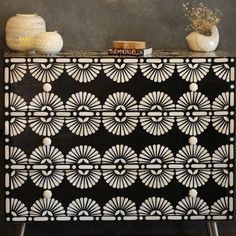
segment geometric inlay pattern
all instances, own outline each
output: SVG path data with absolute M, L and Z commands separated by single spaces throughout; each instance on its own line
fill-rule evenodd
M 4 72 L 5 158 L 5 212 L 7 221 L 35 222 L 42 221 L 127 221 L 190 220 L 233 220 L 234 195 L 235 127 L 235 59 L 227 56 L 201 57 L 190 54 L 181 57 L 169 55 L 146 57 L 109 57 L 105 55 L 95 56 L 83 51 L 76 54 L 60 54 L 56 56 L 30 56 L 6 55 Z

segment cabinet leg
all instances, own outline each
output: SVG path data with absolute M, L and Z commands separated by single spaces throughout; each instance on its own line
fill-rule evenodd
M 26 225 L 26 223 L 20 223 L 22 224 L 18 224 L 16 230 L 16 236 L 24 236 L 25 229 Z
M 209 221 L 206 222 L 206 223 L 208 234 L 208 236 L 213 236 L 213 234 L 211 226 L 211 222 Z
M 213 235 L 214 236 L 219 236 L 218 227 L 216 222 L 214 221 L 212 221 L 211 224 Z
M 209 221 L 205 224 L 207 224 L 208 235 L 211 236 L 219 236 L 219 234 L 217 224 L 215 221 Z

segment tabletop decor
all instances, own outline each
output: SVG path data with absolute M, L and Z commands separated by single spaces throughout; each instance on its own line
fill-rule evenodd
M 52 32 L 43 32 L 39 34 L 35 37 L 35 43 L 34 45 L 37 52 L 37 53 L 44 54 L 56 54 L 61 51 L 61 50 L 63 46 L 63 40 L 60 34 L 56 31 Z
M 33 51 L 34 49 L 34 38 L 38 33 L 47 31 L 46 30 L 46 25 L 44 19 L 36 14 L 16 14 L 16 15 L 12 17 L 7 21 L 6 28 L 6 43 L 9 48 L 15 51 Z
M 215 51 L 218 45 L 219 41 L 219 33 L 216 25 L 219 23 L 221 15 L 220 11 L 216 9 L 210 9 L 205 6 L 201 1 L 199 4 L 193 3 L 195 4 L 190 5 L 189 3 L 183 3 L 184 15 L 189 19 L 191 23 L 187 28 L 187 29 L 194 30 L 194 32 L 190 33 L 186 38 L 186 39 L 191 50 L 196 51 L 206 52 Z

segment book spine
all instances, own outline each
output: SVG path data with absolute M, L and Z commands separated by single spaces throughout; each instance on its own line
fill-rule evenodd
M 113 49 L 108 49 L 108 55 L 123 55 L 138 56 L 143 56 L 144 54 L 144 50 L 140 49 L 123 49 L 111 48 Z

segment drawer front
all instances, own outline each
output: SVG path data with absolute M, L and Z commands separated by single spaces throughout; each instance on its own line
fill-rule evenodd
M 5 58 L 5 197 L 6 221 L 140 221 L 173 220 L 227 220 L 233 218 L 234 174 L 234 78 L 234 58 L 77 58 L 17 57 L 19 58 Z

